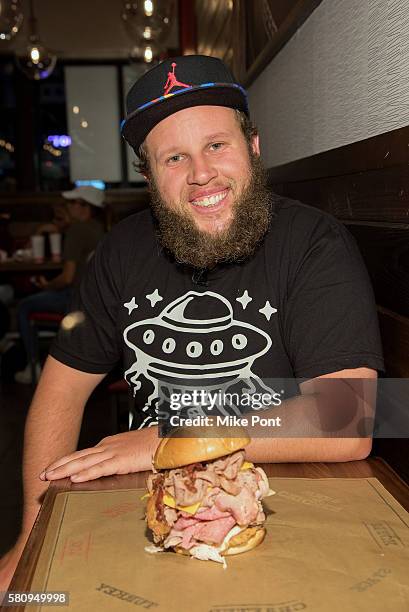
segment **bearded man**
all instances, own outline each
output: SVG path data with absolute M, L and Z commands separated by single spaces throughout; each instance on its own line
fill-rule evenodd
M 371 449 L 370 432 L 358 437 L 334 436 L 334 423 L 323 423 L 331 410 L 340 427 L 356 421 L 358 400 L 363 395 L 342 381 L 374 379 L 383 367 L 373 296 L 357 247 L 343 226 L 327 213 L 269 193 L 260 159 L 259 138 L 249 119 L 246 93 L 219 59 L 201 56 L 187 56 L 164 61 L 141 77 L 129 92 L 123 135 L 138 155 L 151 192 L 151 210 L 135 214 L 117 225 L 98 247 L 83 280 L 72 309 L 80 313 L 79 322 L 69 333 L 61 331 L 46 363 L 27 419 L 24 463 L 25 509 L 22 535 L 4 563 L 3 575 L 11 574 L 37 513 L 40 497 L 49 481 L 68 476 L 76 483 L 104 476 L 151 469 L 151 458 L 158 443 L 158 416 L 165 401 L 194 387 L 209 392 L 231 390 L 245 382 L 253 391 L 277 391 L 270 379 L 302 379 L 299 396 L 283 397 L 272 413 L 285 423 L 284 435 L 254 436 L 246 452 L 247 460 L 261 462 L 316 461 L 347 461 L 366 457 Z M 96 447 L 75 452 L 84 406 L 93 389 L 122 358 L 125 366 L 125 377 L 134 391 L 135 401 L 132 430 L 103 439 Z M 329 398 L 326 385 L 329 379 L 341 382 L 336 397 Z M 319 427 L 332 432 L 331 437 L 315 437 L 310 431 Z M 373 405 L 374 398 L 365 398 L 367 405 Z

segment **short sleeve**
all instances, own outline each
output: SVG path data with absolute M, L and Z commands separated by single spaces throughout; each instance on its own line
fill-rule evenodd
M 328 215 L 316 216 L 315 221 L 308 233 L 303 227 L 303 235 L 298 235 L 298 251 L 302 255 L 294 258 L 295 264 L 291 270 L 284 324 L 286 344 L 296 378 L 311 378 L 341 370 L 364 367 L 380 370 L 384 369 L 376 306 L 369 277 L 354 239 L 344 226 Z
M 81 282 L 74 295 L 70 310 L 72 314 L 72 328 L 67 330 L 61 329 L 49 352 L 57 360 L 69 366 L 82 371 L 92 373 L 105 373 L 111 370 L 121 358 L 120 341 L 116 323 L 118 319 L 117 314 L 120 302 L 122 277 L 119 251 L 115 249 L 113 237 L 109 234 L 99 244 L 94 254 L 88 263 Z

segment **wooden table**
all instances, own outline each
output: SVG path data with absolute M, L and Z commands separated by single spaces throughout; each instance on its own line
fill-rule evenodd
M 9 589 L 13 591 L 29 591 L 36 564 L 53 506 L 54 499 L 57 493 L 70 490 L 75 491 L 104 490 L 135 488 L 145 488 L 146 473 L 107 477 L 84 483 L 74 484 L 68 479 L 62 479 L 51 484 L 46 494 L 45 499 Z M 376 477 L 404 508 L 409 511 L 409 488 L 399 477 L 381 458 L 370 458 L 366 460 L 343 463 L 335 463 L 261 464 L 268 476 L 275 477 L 322 478 L 359 478 Z

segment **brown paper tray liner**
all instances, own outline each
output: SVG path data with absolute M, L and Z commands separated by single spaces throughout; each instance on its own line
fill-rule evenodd
M 147 609 L 170 612 L 275 612 L 316 611 L 409 612 L 409 515 L 375 478 L 328 479 L 270 478 L 270 485 L 277 493 L 263 501 L 267 515 L 267 535 L 262 545 L 250 552 L 227 559 L 227 570 L 217 563 L 200 561 L 172 553 L 148 554 L 143 548 L 150 543 L 144 519 L 145 500 L 141 500 L 142 490 L 124 490 L 62 493 L 57 495 L 31 588 L 32 591 L 69 591 L 70 597 L 69 610 L 100 611 Z M 30 611 L 43 608 L 30 606 Z

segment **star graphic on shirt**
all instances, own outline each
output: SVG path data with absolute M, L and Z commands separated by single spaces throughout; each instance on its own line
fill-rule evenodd
M 270 304 L 270 303 L 267 299 L 265 306 L 261 309 L 259 309 L 259 312 L 265 316 L 268 321 L 270 321 L 271 315 L 277 312 L 277 309 L 272 307 Z
M 154 289 L 156 290 L 152 293 L 145 296 L 150 302 L 151 303 L 151 307 L 154 307 L 155 306 L 157 302 L 159 302 L 163 300 L 163 297 L 159 295 L 158 289 Z
M 252 300 L 253 298 L 249 296 L 249 295 L 247 290 L 245 290 L 242 296 L 238 298 L 235 300 L 242 304 L 243 310 L 245 310 L 247 306 Z
M 131 301 L 123 304 L 125 308 L 129 309 L 128 310 L 128 311 L 129 316 L 133 311 L 134 309 L 138 308 L 138 305 L 136 303 L 135 297 L 133 297 Z

